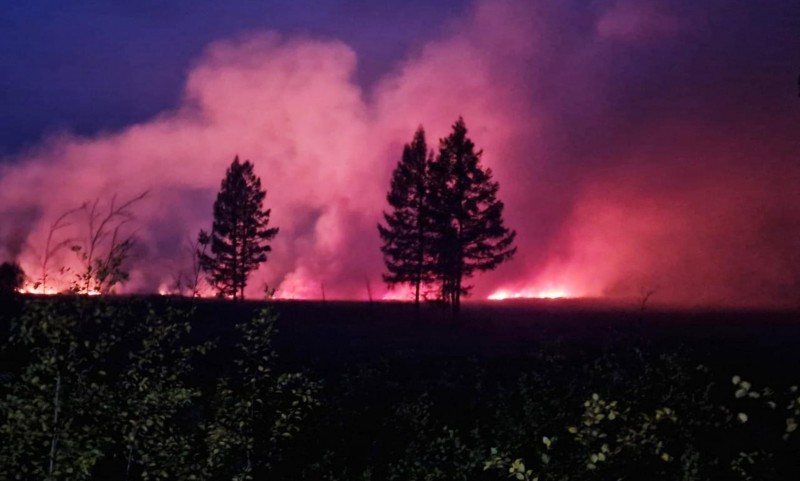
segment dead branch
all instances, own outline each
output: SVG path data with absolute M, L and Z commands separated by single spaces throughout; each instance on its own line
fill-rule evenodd
M 644 312 L 646 308 L 647 301 L 656 293 L 656 288 L 649 289 L 641 288 L 640 293 L 640 312 Z
M 64 239 L 54 244 L 53 239 L 56 233 L 60 230 L 68 227 L 73 224 L 67 219 L 80 210 L 80 207 L 66 210 L 50 225 L 44 251 L 42 256 L 41 271 L 41 275 L 38 281 L 41 286 L 43 294 L 47 292 L 48 267 L 50 259 L 60 250 L 75 242 L 76 238 L 72 237 Z
M 187 246 L 190 256 L 192 264 L 191 278 L 188 283 L 187 286 L 190 292 L 190 297 L 194 298 L 200 296 L 200 286 L 203 281 L 202 275 L 203 271 L 201 262 L 201 258 L 205 255 L 209 244 L 208 242 L 202 242 L 199 238 L 194 240 L 190 237 L 187 237 Z
M 117 194 L 112 196 L 108 210 L 104 215 L 99 208 L 99 198 L 90 204 L 85 202 L 79 209 L 85 213 L 87 225 L 87 236 L 83 243 L 81 256 L 86 268 L 79 291 L 87 292 L 94 290 L 105 292 L 118 282 L 124 280 L 124 274 L 121 270 L 121 266 L 133 246 L 135 235 L 121 236 L 121 228 L 136 219 L 130 207 L 148 196 L 149 191 L 145 191 L 117 206 Z M 108 248 L 105 256 L 99 257 L 98 251 L 107 239 L 109 239 Z M 79 246 L 72 248 L 77 252 L 81 250 Z

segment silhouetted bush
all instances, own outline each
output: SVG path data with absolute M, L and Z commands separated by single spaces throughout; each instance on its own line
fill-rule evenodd
M 5 262 L 0 265 L 0 296 L 7 296 L 15 293 L 15 292 L 23 287 L 25 280 L 25 274 L 19 264 L 14 262 Z

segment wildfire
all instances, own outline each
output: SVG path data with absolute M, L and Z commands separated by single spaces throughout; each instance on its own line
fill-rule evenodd
M 28 284 L 21 288 L 16 291 L 22 294 L 37 295 L 56 295 L 62 292 L 52 288 L 44 289 L 40 286 Z M 76 293 L 81 295 L 96 296 L 101 295 L 101 292 L 97 290 L 91 290 L 87 291 L 83 291 Z
M 497 291 L 488 297 L 489 300 L 526 299 L 557 299 L 575 297 L 577 297 L 565 288 L 549 288 L 545 289 L 539 290 L 534 289 L 518 291 L 514 291 L 503 289 Z
M 381 299 L 385 301 L 409 301 L 414 299 L 414 293 L 410 289 L 402 288 L 398 288 L 393 290 L 388 290 L 382 295 Z
M 41 295 L 53 295 L 58 294 L 58 291 L 52 288 L 42 289 L 42 286 L 35 287 L 31 285 L 27 285 L 22 288 L 18 289 L 17 288 L 17 292 L 22 294 Z

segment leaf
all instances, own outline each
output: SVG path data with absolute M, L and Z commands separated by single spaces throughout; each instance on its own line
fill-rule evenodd
M 740 412 L 739 414 L 738 412 L 737 418 L 740 422 L 744 424 L 745 423 L 748 421 L 748 417 L 747 414 Z

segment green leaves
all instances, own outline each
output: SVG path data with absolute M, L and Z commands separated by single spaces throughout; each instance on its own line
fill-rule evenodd
M 20 372 L 0 387 L 0 439 L 13 439 L 14 443 L 0 443 L 0 479 L 91 479 L 98 461 L 104 460 L 104 474 L 120 480 L 161 480 L 184 479 L 208 480 L 210 476 L 231 474 L 230 479 L 251 479 L 255 472 L 263 474 L 280 450 L 281 445 L 297 436 L 307 414 L 318 405 L 319 386 L 299 373 L 276 373 L 275 354 L 271 346 L 275 317 L 267 310 L 238 326 L 241 338 L 237 346 L 238 354 L 225 378 L 219 379 L 212 406 L 202 404 L 199 387 L 188 382 L 196 363 L 212 346 L 208 343 L 196 343 L 189 340 L 191 313 L 169 307 L 155 308 L 99 298 L 67 297 L 32 301 L 14 323 L 12 346 L 29 354 Z M 186 416 L 206 412 L 199 422 Z
M 87 479 L 92 466 L 104 455 L 106 438 L 96 424 L 85 423 L 85 419 L 107 420 L 104 400 L 109 396 L 108 385 L 98 381 L 98 359 L 101 363 L 116 344 L 116 338 L 103 331 L 98 334 L 88 335 L 98 324 L 107 322 L 113 328 L 117 324 L 106 317 L 107 311 L 92 311 L 84 298 L 61 302 L 41 300 L 29 302 L 16 322 L 10 339 L 11 345 L 29 352 L 28 358 L 20 373 L 5 386 L 0 409 L 4 421 L 0 426 L 0 439 L 14 439 L 0 450 L 0 468 L 5 471 L 12 467 L 18 478 L 58 479 L 67 476 L 73 479 Z
M 787 466 L 795 461 L 800 403 L 796 388 L 768 390 L 754 380 L 709 377 L 709 373 L 663 361 L 637 358 L 634 348 L 625 352 L 631 357 L 587 354 L 583 360 L 566 359 L 563 349 L 541 350 L 516 372 L 503 361 L 489 378 L 483 376 L 487 367 L 478 361 L 454 362 L 437 374 L 437 363 L 396 371 L 393 360 L 330 377 L 323 410 L 321 386 L 303 373 L 282 370 L 274 348 L 275 314 L 265 310 L 226 333 L 225 350 L 206 357 L 212 346 L 197 340 L 204 329 L 192 329 L 193 314 L 165 306 L 132 305 L 118 300 L 57 298 L 33 303 L 12 324 L 12 347 L 23 355 L 13 372 L 3 373 L 0 385 L 0 438 L 14 443 L 0 442 L 0 479 L 89 479 L 104 475 L 120 480 L 215 479 L 441 480 L 500 479 L 518 480 L 613 479 L 634 469 L 651 479 L 725 479 L 736 473 L 744 479 L 785 479 L 768 471 L 773 466 Z
M 226 376 L 218 381 L 212 406 L 213 410 L 209 424 L 206 439 L 209 453 L 205 461 L 206 471 L 210 476 L 222 476 L 234 479 L 250 479 L 254 474 L 267 472 L 273 459 L 280 454 L 282 445 L 297 435 L 305 418 L 319 403 L 318 398 L 319 386 L 299 373 L 275 373 L 276 355 L 272 347 L 272 338 L 275 333 L 275 315 L 267 309 L 263 309 L 252 318 L 235 326 L 240 337 L 236 345 L 231 369 Z
M 185 378 L 191 371 L 194 359 L 201 354 L 203 346 L 188 345 L 185 338 L 190 331 L 189 314 L 168 307 L 160 313 L 150 307 L 142 320 L 138 318 L 128 336 L 133 345 L 127 356 L 128 362 L 114 389 L 114 399 L 117 412 L 112 421 L 115 437 L 122 447 L 124 471 L 118 474 L 128 477 L 131 472 L 141 471 L 143 479 L 177 478 L 197 472 L 196 466 L 201 455 L 198 450 L 186 450 L 190 433 L 180 427 L 179 412 L 191 405 L 199 395 L 199 391 L 186 385 Z

